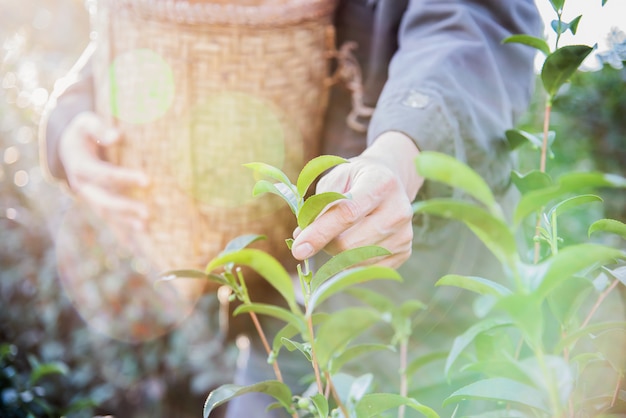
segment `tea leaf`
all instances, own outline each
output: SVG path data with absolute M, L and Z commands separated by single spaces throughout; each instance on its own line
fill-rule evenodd
M 312 223 L 327 205 L 338 200 L 347 198 L 343 194 L 334 192 L 326 192 L 309 197 L 304 203 L 297 214 L 297 223 L 302 230 Z
M 252 312 L 273 317 L 292 325 L 297 328 L 300 333 L 305 333 L 307 328 L 302 318 L 296 315 L 288 310 L 278 306 L 274 305 L 258 303 L 253 303 L 251 304 L 241 305 L 234 310 L 233 315 L 234 316 L 244 313 L 248 313 Z
M 281 183 L 288 185 L 292 185 L 292 183 L 284 172 L 278 168 L 262 162 L 253 162 L 249 163 L 243 164 L 243 166 L 251 169 L 255 172 L 263 176 L 271 178 Z
M 311 400 L 313 403 L 320 417 L 327 417 L 329 413 L 329 408 L 327 399 L 322 395 L 322 394 L 318 393 L 312 396 L 311 395 Z
M 518 43 L 526 45 L 536 49 L 540 51 L 545 55 L 550 55 L 550 49 L 546 41 L 543 39 L 528 35 L 522 34 L 517 34 L 505 38 L 502 42 L 506 44 L 509 43 Z
M 394 310 L 396 305 L 393 301 L 378 292 L 362 287 L 356 287 L 347 290 L 346 293 L 352 296 L 375 309 L 381 313 L 388 313 Z
M 387 249 L 377 246 L 365 246 L 346 250 L 334 256 L 318 269 L 311 282 L 311 287 L 312 291 L 316 290 L 319 286 L 329 278 L 350 267 L 375 257 L 385 256 L 391 254 Z
M 593 338 L 593 343 L 597 350 L 602 353 L 605 359 L 610 363 L 611 367 L 621 375 L 623 375 L 626 370 L 626 366 L 624 362 L 625 358 L 624 348 L 626 343 L 626 330 L 619 328 L 613 328 L 600 333 Z
M 514 184 L 523 195 L 531 191 L 541 189 L 547 188 L 553 184 L 551 177 L 547 174 L 541 171 L 535 170 L 523 175 L 517 172 L 513 171 L 511 175 L 511 179 Z
M 500 219 L 492 215 L 483 209 L 475 205 L 465 202 L 452 199 L 431 199 L 413 204 L 413 209 L 415 213 L 421 212 L 434 214 L 442 217 L 455 219 L 464 222 L 503 264 L 509 266 L 514 264 L 518 258 L 517 253 L 517 245 L 513 234 L 505 223 Z
M 602 219 L 597 221 L 596 221 L 589 227 L 588 234 L 590 237 L 592 233 L 599 231 L 614 233 L 619 235 L 626 240 L 626 224 L 616 220 L 610 219 Z
M 566 347 L 573 348 L 573 346 L 580 338 L 585 337 L 597 332 L 613 329 L 626 329 L 626 321 L 614 321 L 610 322 L 605 322 L 588 325 L 586 327 L 576 330 L 560 340 L 553 350 L 554 355 L 562 352 Z
M 282 338 L 282 344 L 290 351 L 298 350 L 306 357 L 308 361 L 312 360 L 311 354 L 310 345 L 306 345 L 286 338 Z
M 367 392 L 372 382 L 373 376 L 372 374 L 365 374 L 354 379 L 349 391 L 347 401 L 348 405 L 353 405 L 359 401 Z
M 292 212 L 292 213 L 296 214 L 298 211 L 298 198 L 289 187 L 277 187 L 284 184 L 280 183 L 273 183 L 269 181 L 265 180 L 258 180 L 253 189 L 253 196 L 258 196 L 267 193 L 275 194 L 284 200 L 289 206 Z
M 251 244 L 257 241 L 266 239 L 267 237 L 263 235 L 255 234 L 245 234 L 247 235 L 242 235 L 235 238 L 229 242 L 224 248 L 223 253 L 239 250 L 247 247 Z
M 356 409 L 356 413 L 359 418 L 369 418 L 378 417 L 385 411 L 405 405 L 419 412 L 428 418 L 439 418 L 439 416 L 433 409 L 418 402 L 414 399 L 391 393 L 374 393 L 365 395 L 357 404 Z
M 574 36 L 576 34 L 578 26 L 582 17 L 582 15 L 579 15 L 571 21 L 570 21 L 568 25 L 571 32 Z
M 505 378 L 491 378 L 474 382 L 456 391 L 442 402 L 444 406 L 464 400 L 470 399 L 487 400 L 491 400 L 497 402 L 509 402 L 526 406 L 544 412 L 549 413 L 550 411 L 544 400 L 543 393 L 535 388 L 513 380 Z
M 548 214 L 548 217 L 551 218 L 553 213 L 556 213 L 557 216 L 567 211 L 584 204 L 594 202 L 603 202 L 602 198 L 596 195 L 586 194 L 572 197 L 564 200 L 557 204 L 552 208 Z
M 577 313 L 579 309 L 585 301 L 586 297 L 593 289 L 593 283 L 589 280 L 582 277 L 574 276 L 557 285 L 555 289 L 548 297 L 549 306 L 554 316 L 562 326 L 566 326 L 569 322 Z
M 272 351 L 277 355 L 283 345 L 282 338 L 290 339 L 298 334 L 302 334 L 301 330 L 292 324 L 287 324 L 282 328 L 278 331 L 274 337 L 272 345 Z M 325 313 L 315 313 L 312 318 L 313 325 L 317 325 L 325 321 L 331 314 Z
M 584 270 L 611 262 L 626 257 L 626 253 L 617 249 L 611 247 L 595 244 L 579 244 L 566 247 L 559 251 L 559 253 L 544 261 L 547 267 L 545 275 L 536 277 L 533 283 L 534 287 L 539 298 L 544 298 L 561 282 L 569 279 Z
M 441 360 L 446 359 L 448 355 L 448 351 L 436 351 L 421 356 L 411 361 L 407 368 L 405 372 L 409 378 L 417 372 L 421 368 L 433 362 Z
M 450 351 L 445 365 L 444 374 L 449 375 L 452 367 L 460 355 L 474 340 L 479 334 L 500 327 L 513 325 L 512 320 L 501 318 L 490 318 L 488 319 L 482 320 L 473 325 L 461 335 L 455 338 L 453 345 Z
M 210 272 L 229 263 L 250 267 L 258 273 L 280 293 L 287 302 L 292 312 L 296 313 L 301 312 L 295 300 L 295 293 L 292 281 L 290 276 L 285 269 L 275 258 L 261 250 L 245 248 L 241 250 L 220 255 L 211 261 L 205 271 Z
M 210 393 L 205 402 L 203 410 L 203 417 L 208 418 L 212 410 L 221 405 L 239 396 L 252 392 L 264 393 L 274 398 L 284 407 L 288 410 L 291 410 L 292 393 L 288 386 L 281 382 L 273 381 L 266 381 L 247 386 L 244 386 L 232 384 L 222 385 Z
M 336 357 L 332 359 L 329 367 L 331 375 L 339 372 L 346 363 L 366 354 L 376 351 L 388 350 L 395 351 L 394 347 L 390 345 L 378 344 L 359 344 L 347 348 Z
M 560 177 L 555 185 L 550 187 L 530 192 L 522 196 L 516 208 L 513 221 L 517 226 L 525 217 L 539 210 L 551 201 L 569 193 L 591 188 L 605 187 L 614 188 L 626 188 L 626 179 L 622 177 L 596 172 L 578 172 L 566 174 Z
M 557 12 L 561 11 L 563 8 L 563 7 L 565 0 L 550 0 L 550 2 L 552 5 L 554 10 Z
M 554 96 L 562 85 L 574 74 L 580 65 L 588 55 L 592 52 L 593 48 L 586 45 L 570 45 L 559 48 L 547 57 L 543 65 L 541 72 L 541 77 L 545 89 L 550 96 Z
M 441 153 L 426 151 L 419 154 L 415 161 L 415 164 L 419 174 L 425 178 L 441 182 L 464 191 L 485 205 L 495 216 L 500 216 L 500 210 L 488 185 L 475 171 L 465 164 L 454 158 L 448 155 Z
M 491 378 L 497 377 L 510 379 L 530 386 L 534 386 L 533 380 L 526 372 L 523 366 L 519 362 L 512 360 L 491 360 L 476 362 L 469 365 L 463 368 L 463 371 L 476 372 L 481 373 Z
M 191 269 L 183 269 L 179 270 L 172 270 L 164 273 L 159 276 L 154 284 L 157 285 L 161 282 L 171 281 L 178 279 L 199 279 L 211 281 L 217 283 L 221 285 L 225 285 L 229 286 L 230 284 L 227 280 L 220 276 L 213 274 L 208 274 L 203 271 Z
M 51 362 L 38 364 L 31 373 L 29 377 L 29 381 L 31 385 L 35 384 L 41 379 L 46 376 L 59 374 L 62 375 L 67 375 L 69 372 L 69 368 L 65 363 L 59 362 Z
M 569 24 L 563 21 L 556 20 L 552 20 L 551 23 L 551 27 L 555 33 L 560 35 L 561 34 L 565 33 L 570 28 Z
M 319 286 L 311 295 L 308 305 L 306 315 L 310 316 L 318 305 L 331 296 L 341 291 L 350 286 L 361 283 L 373 280 L 389 280 L 402 281 L 402 277 L 394 269 L 383 266 L 369 265 L 371 266 L 357 267 L 346 270 L 336 275 Z
M 435 286 L 453 286 L 465 289 L 483 295 L 490 294 L 496 296 L 505 296 L 511 294 L 511 290 L 504 286 L 496 282 L 479 277 L 471 276 L 465 276 L 450 274 L 443 277 L 436 282 Z
M 299 175 L 297 181 L 297 191 L 300 196 L 304 197 L 308 189 L 315 179 L 325 171 L 340 164 L 348 163 L 348 160 L 337 156 L 329 155 L 323 155 L 312 159 L 304 166 Z
M 541 309 L 541 300 L 533 294 L 521 294 L 517 293 L 503 298 L 499 300 L 496 306 L 508 313 L 512 320 L 516 323 L 518 328 L 524 333 L 528 344 L 534 348 L 540 346 L 543 333 L 543 323 L 544 325 L 543 312 Z
M 331 358 L 339 355 L 346 345 L 363 332 L 380 320 L 380 315 L 375 311 L 369 308 L 351 307 L 335 312 L 325 321 L 320 325 L 317 331 L 314 345 L 316 354 L 320 367 L 324 370 L 328 370 Z

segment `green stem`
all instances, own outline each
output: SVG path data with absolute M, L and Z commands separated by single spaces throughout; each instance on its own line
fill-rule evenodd
M 558 244 L 557 221 L 557 214 L 554 210 L 551 216 L 551 230 L 552 228 L 551 234 L 550 241 L 552 256 L 557 255 L 558 251 Z
M 408 380 L 406 371 L 407 367 L 408 359 L 408 342 L 406 338 L 403 338 L 400 344 L 400 368 L 401 372 L 400 377 L 400 395 L 406 397 L 408 394 Z M 406 409 L 406 405 L 401 405 L 398 410 L 398 418 L 404 418 Z

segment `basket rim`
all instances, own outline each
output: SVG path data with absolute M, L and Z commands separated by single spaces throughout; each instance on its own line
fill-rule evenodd
M 99 0 L 112 10 L 124 10 L 133 14 L 139 18 L 195 25 L 210 24 L 232 26 L 267 26 L 265 27 L 288 25 L 331 16 L 337 4 L 337 0 L 285 0 L 281 3 L 265 1 L 258 5 L 249 5 L 216 3 L 209 0 Z

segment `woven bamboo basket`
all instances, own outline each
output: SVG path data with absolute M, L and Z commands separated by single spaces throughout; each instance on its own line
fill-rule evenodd
M 284 242 L 291 234 L 295 225 L 288 207 L 274 196 L 251 197 L 256 178 L 242 163 L 261 161 L 280 167 L 293 179 L 305 163 L 319 153 L 320 137 L 327 100 L 330 56 L 335 45 L 331 22 L 336 0 L 99 0 L 92 16 L 97 45 L 94 60 L 97 112 L 122 132 L 124 140 L 107 157 L 122 166 L 141 169 L 151 177 L 150 191 L 138 197 L 150 204 L 152 215 L 147 233 L 135 237 L 135 250 L 160 271 L 184 268 L 201 268 L 233 238 L 243 234 L 265 234 L 268 238 L 263 248 L 286 264 L 291 258 Z

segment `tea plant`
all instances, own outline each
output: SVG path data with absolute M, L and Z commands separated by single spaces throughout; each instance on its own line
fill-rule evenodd
M 507 131 L 507 139 L 513 149 L 528 142 L 541 150 L 539 170 L 512 174 L 512 181 L 522 194 L 510 221 L 505 218 L 494 196 L 482 178 L 468 167 L 448 156 L 427 152 L 421 153 L 416 162 L 417 170 L 424 178 L 445 183 L 466 193 L 469 200 L 435 199 L 414 204 L 414 212 L 432 214 L 464 222 L 497 258 L 503 267 L 503 277 L 498 281 L 459 275 L 446 275 L 437 282 L 437 286 L 454 286 L 478 293 L 477 304 L 478 321 L 456 338 L 446 360 L 444 373 L 449 377 L 455 374 L 479 373 L 482 377 L 451 394 L 443 404 L 451 404 L 480 400 L 491 406 L 479 416 L 540 417 L 585 417 L 614 412 L 619 401 L 626 399 L 621 387 L 626 369 L 626 359 L 622 352 L 626 335 L 626 321 L 596 319 L 609 294 L 621 283 L 626 283 L 626 251 L 588 241 L 565 246 L 559 236 L 559 222 L 568 211 L 602 199 L 588 192 L 594 188 L 626 188 L 626 178 L 595 172 L 572 172 L 554 179 L 546 173 L 546 164 L 554 134 L 549 131 L 551 106 L 562 85 L 572 76 L 594 48 L 584 45 L 558 46 L 560 37 L 568 29 L 575 35 L 581 16 L 567 23 L 562 20 L 564 0 L 550 0 L 558 18 L 551 25 L 557 34 L 555 50 L 551 51 L 545 40 L 525 35 L 515 35 L 504 41 L 533 47 L 547 55 L 540 74 L 546 94 L 544 130 L 538 135 L 518 130 Z M 626 225 L 616 220 L 600 219 L 589 226 L 589 236 L 602 232 L 616 234 L 626 239 Z M 534 250 L 529 256 L 517 239 L 527 219 L 536 215 L 533 231 Z
M 266 252 L 247 246 L 262 237 L 248 234 L 233 240 L 222 253 L 208 264 L 205 271 L 182 270 L 170 272 L 168 278 L 191 277 L 212 280 L 232 291 L 231 298 L 242 302 L 233 314 L 249 314 L 268 355 L 268 362 L 272 364 L 276 379 L 257 383 L 250 386 L 224 385 L 212 392 L 205 402 L 204 418 L 216 407 L 238 396 L 252 392 L 266 393 L 276 399 L 278 405 L 294 417 L 306 415 L 318 418 L 335 417 L 375 417 L 387 410 L 397 408 L 401 418 L 407 406 L 431 418 L 438 417 L 434 410 L 407 396 L 407 345 L 411 331 L 412 315 L 424 306 L 414 299 L 399 306 L 385 297 L 363 289 L 351 289 L 355 285 L 374 280 L 403 280 L 394 269 L 375 265 L 362 265 L 364 261 L 390 254 L 383 247 L 369 246 L 347 250 L 338 254 L 314 271 L 307 258 L 296 268 L 304 306 L 297 303 L 296 292 L 291 276 L 279 262 Z M 268 193 L 278 195 L 288 204 L 300 228 L 305 228 L 330 204 L 347 196 L 333 192 L 321 193 L 305 198 L 308 190 L 317 177 L 325 171 L 348 161 L 336 156 L 320 156 L 305 165 L 294 185 L 280 169 L 261 163 L 246 164 L 258 175 L 265 178 L 256 183 L 253 193 L 257 195 Z M 373 375 L 351 376 L 341 372 L 345 364 L 373 351 L 391 349 L 398 350 L 402 367 L 398 380 L 398 393 L 371 393 Z M 315 379 L 311 389 L 295 396 L 284 382 L 280 368 L 280 352 L 283 348 L 292 351 L 298 351 L 311 366 Z M 253 302 L 241 267 L 250 268 L 267 281 L 284 299 L 285 307 Z M 356 343 L 355 339 L 376 323 L 381 321 L 387 322 L 394 332 L 391 345 L 376 343 Z M 349 307 L 327 314 L 322 312 L 323 302 L 332 296 L 345 291 L 352 291 L 353 295 L 366 303 L 366 307 Z M 256 314 L 269 316 L 284 322 L 285 326 L 269 341 Z M 286 243 L 290 247 L 293 241 L 289 238 Z

